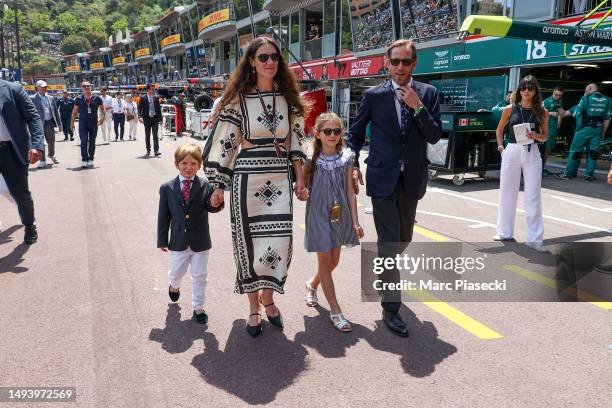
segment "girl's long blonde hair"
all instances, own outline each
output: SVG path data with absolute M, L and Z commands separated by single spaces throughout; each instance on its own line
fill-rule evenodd
M 317 160 L 321 154 L 322 148 L 322 143 L 319 138 L 315 137 L 313 141 L 313 153 L 311 161 L 305 167 L 305 181 L 306 179 L 311 186 L 314 175 Z M 337 122 L 344 133 L 344 125 L 342 120 L 335 112 L 324 112 L 317 117 L 314 127 L 316 132 L 319 133 L 322 129 L 324 123 L 329 122 Z M 336 146 L 336 152 L 340 154 L 345 146 L 344 138 L 342 134 Z

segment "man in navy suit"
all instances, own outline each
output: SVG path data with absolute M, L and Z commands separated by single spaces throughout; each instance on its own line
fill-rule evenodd
M 441 123 L 438 90 L 432 86 L 412 79 L 412 73 L 417 63 L 417 50 L 410 40 L 398 40 L 388 48 L 385 63 L 391 77 L 389 81 L 366 91 L 362 97 L 359 110 L 351 125 L 347 142 L 357 156 L 355 167 L 361 181 L 361 175 L 358 169 L 359 153 L 364 143 L 367 124 L 371 122 L 371 136 L 369 154 L 365 161 L 367 165 L 366 178 L 366 193 L 372 199 L 374 220 L 379 244 L 390 243 L 379 247 L 379 252 L 401 252 L 411 240 L 418 201 L 424 196 L 427 183 L 427 143 L 435 143 L 441 138 Z M 408 330 L 398 312 L 401 304 L 400 292 L 382 293 L 383 319 L 389 329 L 401 336 L 408 336 Z M 399 273 L 396 269 L 387 271 L 381 275 L 383 282 L 399 282 Z M 394 247 L 392 243 L 404 243 Z
M 20 86 L 0 79 L 0 173 L 5 179 L 9 192 L 16 202 L 21 220 L 25 227 L 24 243 L 29 245 L 36 241 L 38 237 L 35 222 L 33 201 L 28 186 L 28 165 L 35 163 L 43 157 L 44 146 L 42 121 L 31 99 Z
M 160 104 L 159 97 L 154 95 L 154 84 L 147 84 L 146 88 L 147 92 L 143 97 L 141 97 L 138 106 L 138 111 L 139 121 L 144 124 L 145 130 L 145 139 L 147 154 L 149 157 L 151 149 L 151 131 L 153 134 L 153 142 L 154 154 L 156 157 L 162 155 L 159 150 L 158 127 L 162 120 L 161 106 Z

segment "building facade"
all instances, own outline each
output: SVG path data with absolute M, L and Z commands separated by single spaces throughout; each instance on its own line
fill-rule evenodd
M 559 83 L 579 95 L 586 81 L 596 81 L 608 86 L 612 79 L 607 72 L 612 72 L 612 49 L 571 44 L 549 43 L 535 39 L 517 39 L 471 36 L 461 42 L 457 37 L 462 21 L 471 14 L 503 15 L 517 20 L 553 22 L 557 24 L 574 24 L 599 2 L 590 0 L 335 0 L 200 0 L 169 10 L 156 24 L 109 47 L 65 58 L 64 69 L 69 87 L 86 78 L 96 85 L 141 86 L 148 82 L 158 83 L 184 81 L 190 78 L 221 78 L 233 71 L 246 45 L 256 36 L 277 34 L 283 51 L 304 88 L 326 88 L 329 106 L 348 120 L 355 114 L 363 90 L 385 80 L 384 53 L 389 44 L 399 38 L 410 38 L 417 42 L 418 60 L 415 76 L 444 90 L 443 108 L 457 110 L 486 109 L 502 98 L 506 90 L 516 87 L 521 76 L 531 72 L 541 79 L 546 92 Z M 598 28 L 612 29 L 612 17 Z M 601 13 L 591 16 L 584 26 L 594 23 Z

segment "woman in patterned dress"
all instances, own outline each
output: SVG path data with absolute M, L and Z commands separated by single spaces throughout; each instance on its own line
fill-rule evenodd
M 304 117 L 307 108 L 299 95 L 299 87 L 276 43 L 267 37 L 259 37 L 251 42 L 231 77 L 215 114 L 213 135 L 207 142 L 208 159 L 205 165 L 205 173 L 216 189 L 211 199 L 216 204 L 224 201 L 224 187 L 230 187 L 231 224 L 234 254 L 237 269 L 235 292 L 249 294 L 250 313 L 246 329 L 255 338 L 262 330 L 260 303 L 264 306 L 269 322 L 282 329 L 283 324 L 281 315 L 273 300 L 273 292 L 282 293 L 292 255 L 292 184 L 288 167 L 292 165 L 296 178 L 295 194 L 301 200 L 307 200 L 308 192 L 304 185 L 302 165 L 305 158 L 306 138 L 304 131 Z

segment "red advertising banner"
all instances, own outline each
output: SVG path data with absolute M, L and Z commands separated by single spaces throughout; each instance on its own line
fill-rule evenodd
M 380 75 L 386 75 L 387 71 L 384 65 L 384 57 L 381 55 L 350 60 L 338 60 L 317 65 L 307 66 L 305 68 L 310 74 L 314 80 L 322 80 L 347 79 L 361 77 L 368 77 Z M 301 67 L 294 65 L 291 68 L 295 74 L 298 80 L 309 80 L 308 76 Z

